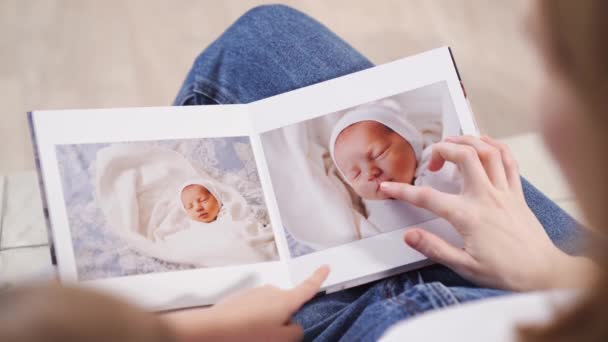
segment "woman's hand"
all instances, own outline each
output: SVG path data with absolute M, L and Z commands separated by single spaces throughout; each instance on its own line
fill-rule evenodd
M 449 221 L 461 235 L 464 241 L 464 249 L 457 248 L 435 235 L 422 229 L 410 229 L 405 236 L 406 243 L 434 261 L 444 264 L 462 276 L 480 285 L 511 290 L 526 290 L 575 285 L 577 276 L 564 272 L 568 267 L 584 263 L 581 258 L 570 257 L 554 246 L 540 223 L 527 205 L 524 197 L 517 163 L 506 145 L 498 143 L 488 137 L 459 136 L 448 138 L 434 145 L 429 170 L 438 171 L 446 161 L 455 163 L 464 177 L 464 185 L 461 194 L 447 194 L 428 187 L 421 187 L 398 183 L 382 183 L 382 190 L 393 197 L 426 209 Z
M 292 315 L 305 303 L 314 297 L 327 277 L 330 269 L 324 265 L 306 280 L 292 289 L 284 290 L 268 285 L 240 292 L 226 298 L 210 308 L 196 309 L 175 312 L 164 315 L 177 333 L 179 341 L 298 341 L 302 339 L 303 333 L 302 328 L 291 321 Z

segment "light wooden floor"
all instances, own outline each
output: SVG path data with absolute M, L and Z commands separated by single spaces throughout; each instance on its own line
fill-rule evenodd
M 167 105 L 171 102 L 194 57 L 238 17 L 250 8 L 265 1 L 161 0 L 73 0 L 57 1 L 2 0 L 0 4 L 0 76 L 1 112 L 0 175 L 33 168 L 25 114 L 27 110 L 42 109 Z M 315 17 L 376 63 L 382 63 L 441 45 L 452 45 L 482 131 L 498 138 L 534 130 L 530 101 L 537 79 L 538 62 L 523 27 L 528 2 L 524 0 L 509 1 L 467 0 L 456 1 L 412 0 L 356 1 L 352 0 L 298 1 L 284 2 Z

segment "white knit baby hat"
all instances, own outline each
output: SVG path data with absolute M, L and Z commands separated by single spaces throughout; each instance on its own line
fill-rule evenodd
M 391 129 L 405 139 L 412 147 L 418 162 L 421 156 L 423 143 L 421 133 L 411 124 L 406 119 L 407 114 L 395 100 L 387 99 L 358 106 L 346 112 L 342 118 L 333 127 L 329 143 L 329 148 L 332 159 L 337 168 L 334 151 L 336 141 L 341 132 L 353 124 L 364 121 L 375 121 L 380 123 Z M 344 178 L 343 172 L 338 168 Z

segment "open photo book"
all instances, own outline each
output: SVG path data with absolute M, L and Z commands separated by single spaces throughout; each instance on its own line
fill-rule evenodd
M 433 144 L 447 136 L 479 134 L 449 48 L 441 48 L 247 104 L 198 106 L 39 111 L 28 113 L 54 259 L 61 282 L 103 289 L 154 311 L 213 304 L 224 296 L 238 290 L 266 284 L 287 288 L 299 283 L 321 265 L 328 264 L 332 270 L 321 291 L 334 292 L 430 264 L 428 259 L 403 243 L 404 232 L 413 227 L 428 229 L 456 246 L 463 243 L 449 223 L 427 211 L 386 196 L 379 187 L 382 182 L 391 181 L 435 188 L 445 192 L 458 193 L 463 185 L 458 167 L 448 162 L 437 172 L 427 170 Z

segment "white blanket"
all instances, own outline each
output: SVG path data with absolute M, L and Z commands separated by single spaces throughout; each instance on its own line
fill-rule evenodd
M 287 127 L 267 133 L 263 137 L 263 143 L 274 190 L 276 196 L 283 225 L 295 239 L 306 244 L 315 249 L 321 249 L 354 241 L 361 238 L 361 231 L 375 230 L 360 212 L 354 209 L 353 197 L 338 176 L 338 171 L 331 160 L 327 146 L 330 130 L 337 119 L 337 115 L 330 115 L 321 119 Z
M 97 155 L 96 164 L 96 199 L 106 218 L 109 228 L 140 253 L 168 261 L 207 267 L 258 262 L 276 258 L 273 234 L 270 227 L 265 227 L 255 220 L 244 198 L 233 188 L 215 181 L 223 199 L 223 216 L 211 224 L 196 222 L 190 219 L 182 209 L 178 193 L 184 182 L 194 178 L 212 178 L 201 170 L 197 170 L 180 154 L 169 149 L 141 144 L 117 144 L 100 150 Z

